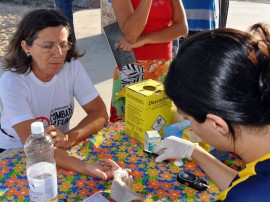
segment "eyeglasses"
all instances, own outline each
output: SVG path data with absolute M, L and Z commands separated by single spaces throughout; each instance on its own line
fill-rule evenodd
M 42 49 L 42 52 L 47 53 L 53 53 L 56 49 L 57 48 L 61 50 L 61 52 L 65 52 L 71 49 L 72 45 L 72 43 L 70 42 L 65 42 L 61 43 L 57 45 L 53 44 L 54 43 L 40 44 L 34 43 L 34 45 L 36 45 Z

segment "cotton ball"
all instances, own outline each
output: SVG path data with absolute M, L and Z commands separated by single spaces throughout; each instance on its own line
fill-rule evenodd
M 114 172 L 114 177 L 116 177 L 116 176 L 121 178 L 128 177 L 128 175 L 127 171 L 121 168 L 120 168 Z

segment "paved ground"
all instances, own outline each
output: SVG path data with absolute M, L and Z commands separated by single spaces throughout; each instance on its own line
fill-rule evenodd
M 104 100 L 108 110 L 110 106 L 113 70 L 116 64 L 110 49 L 105 38 L 101 33 L 100 13 L 100 9 L 87 9 L 74 12 L 74 21 L 78 47 L 86 52 L 85 56 L 81 60 L 101 96 Z M 245 30 L 254 23 L 259 22 L 266 22 L 270 24 L 270 0 L 257 0 L 251 1 L 243 0 L 235 1 L 231 0 L 228 16 L 227 27 L 230 27 Z M 75 113 L 70 126 L 72 126 L 78 123 L 85 115 L 84 111 L 76 103 L 75 108 Z

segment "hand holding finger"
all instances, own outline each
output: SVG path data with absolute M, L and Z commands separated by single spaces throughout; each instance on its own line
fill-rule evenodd
M 44 132 L 48 134 L 55 130 L 57 128 L 53 125 L 50 125 L 44 129 Z
M 130 43 L 129 43 L 124 39 L 120 41 L 115 47 L 116 48 L 120 48 L 124 51 L 132 51 L 132 47 Z
M 115 49 L 120 48 L 121 48 L 123 43 L 124 39 L 121 40 L 117 43 L 115 45 Z
M 50 126 L 48 129 L 48 131 L 51 131 L 48 134 L 50 135 L 53 141 L 54 145 L 54 146 L 59 147 L 65 148 L 69 145 L 67 145 L 68 139 L 68 135 L 66 134 L 64 134 L 58 129 L 54 126 Z
M 158 156 L 155 160 L 156 163 L 158 163 L 162 162 L 167 159 L 168 159 L 167 155 L 166 154 L 166 150 L 165 152 Z
M 198 144 L 193 143 L 187 140 L 173 136 L 172 136 L 165 138 L 159 145 L 154 148 L 154 152 L 160 154 L 156 159 L 155 161 L 158 162 L 162 162 L 163 160 L 170 159 L 181 159 L 186 158 L 190 159 L 194 149 Z
M 128 179 L 124 182 L 132 189 L 133 187 L 133 178 L 130 174 L 126 179 Z
M 131 176 L 126 176 L 121 178 L 119 175 L 118 177 L 114 178 L 112 183 L 111 190 L 111 198 L 115 200 L 116 201 L 131 201 L 136 200 L 143 201 L 133 190 L 133 180 Z M 126 180 L 123 180 L 124 179 Z
M 64 136 L 53 138 L 54 144 L 54 146 L 61 148 L 66 148 L 67 146 L 68 139 L 68 135 L 64 135 Z
M 162 143 L 163 142 L 163 140 L 160 144 L 154 147 L 154 153 L 158 154 L 163 150 L 165 149 Z
M 89 164 L 87 165 L 89 172 L 91 169 L 91 175 L 99 178 L 104 180 L 111 179 L 114 177 L 115 172 L 117 172 L 117 170 L 122 169 L 117 163 L 110 159 L 102 159 L 97 163 L 93 164 Z M 130 169 L 125 169 L 128 174 L 132 172 Z

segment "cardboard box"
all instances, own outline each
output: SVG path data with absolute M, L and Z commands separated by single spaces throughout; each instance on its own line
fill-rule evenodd
M 172 116 L 171 108 L 172 106 L 172 101 L 167 97 L 165 93 L 163 84 L 159 82 L 150 79 L 140 82 L 126 86 L 125 115 L 125 130 L 126 134 L 144 144 L 145 133 L 146 131 L 157 130 L 161 135 L 165 127 L 171 124 Z
M 214 148 L 205 142 L 192 130 L 190 121 L 188 120 L 184 120 L 177 123 L 173 124 L 165 127 L 164 129 L 163 136 L 162 140 L 163 139 L 170 136 L 174 136 L 188 140 L 189 140 L 192 142 L 197 143 L 207 151 L 209 152 L 213 150 Z
M 158 132 L 159 131 L 154 130 L 152 131 L 146 131 L 145 133 L 144 146 L 144 150 L 151 152 L 154 152 L 154 147 L 160 144 L 161 140 L 161 138 Z
M 185 129 L 192 126 L 191 125 L 191 124 L 189 120 L 184 120 L 182 121 L 181 121 L 165 127 L 164 130 L 163 134 L 162 139 L 166 139 L 164 138 L 171 136 L 175 136 L 181 138 L 182 138 L 183 134 L 182 134 Z

